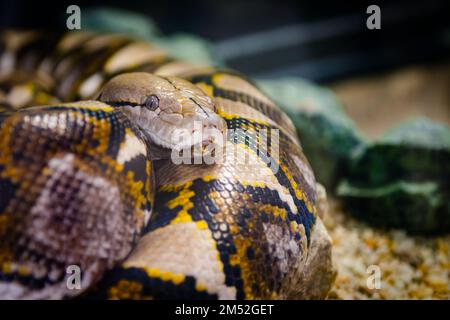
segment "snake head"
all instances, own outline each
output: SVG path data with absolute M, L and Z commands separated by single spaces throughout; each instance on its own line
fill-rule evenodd
M 219 138 L 223 138 L 226 127 L 225 121 L 215 112 L 215 105 L 213 99 L 206 94 L 198 87 L 188 81 L 174 77 L 164 77 L 146 73 L 137 72 L 119 75 L 110 80 L 103 88 L 99 96 L 101 101 L 120 108 L 126 113 L 132 122 L 138 125 L 155 144 L 161 147 L 171 149 L 181 149 L 193 147 L 198 145 L 204 148 L 212 143 L 217 143 Z

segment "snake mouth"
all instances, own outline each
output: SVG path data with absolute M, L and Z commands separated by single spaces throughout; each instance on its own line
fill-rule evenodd
M 190 113 L 185 114 L 164 112 L 159 109 L 152 111 L 141 105 L 132 105 L 128 104 L 121 107 L 123 111 L 129 118 L 134 123 L 158 146 L 168 149 L 177 149 L 177 150 L 194 148 L 204 150 L 211 145 L 219 145 L 223 144 L 224 134 L 226 126 L 224 120 L 212 110 L 204 109 L 200 112 Z

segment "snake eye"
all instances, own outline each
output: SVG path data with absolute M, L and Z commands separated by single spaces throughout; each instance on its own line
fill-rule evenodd
M 159 106 L 159 99 L 158 97 L 154 95 L 149 95 L 145 101 L 145 102 L 144 106 L 148 109 L 152 111 L 155 111 Z

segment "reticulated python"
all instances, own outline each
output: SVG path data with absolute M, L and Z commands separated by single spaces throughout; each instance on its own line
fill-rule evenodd
M 135 299 L 152 298 L 322 298 L 330 286 L 330 243 L 317 211 L 315 178 L 298 142 L 293 124 L 281 110 L 250 81 L 233 71 L 197 66 L 174 60 L 152 45 L 122 36 L 80 33 L 52 36 L 36 32 L 3 32 L 0 46 L 0 139 L 0 298 L 64 298 L 79 295 L 90 298 Z M 177 164 L 166 156 L 173 146 L 169 138 L 175 129 L 197 130 L 192 125 L 196 121 L 222 132 L 227 128 L 233 131 L 225 136 L 224 149 L 241 151 L 249 162 L 240 162 L 226 152 L 222 162 L 214 164 Z M 67 283 L 67 268 L 74 265 L 81 269 L 81 290 L 69 289 Z M 207 135 L 187 146 L 204 148 L 214 141 L 213 137 Z M 268 133 L 264 142 L 258 133 L 278 129 L 277 140 Z

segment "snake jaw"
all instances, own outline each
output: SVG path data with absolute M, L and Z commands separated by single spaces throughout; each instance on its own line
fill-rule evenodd
M 144 116 L 142 113 L 138 118 L 134 118 L 136 122 L 146 133 L 151 139 L 155 143 L 161 147 L 169 149 L 183 149 L 198 148 L 203 149 L 214 143 L 220 143 L 223 139 L 226 126 L 224 120 L 219 116 L 211 111 L 207 111 L 207 114 L 199 112 L 190 113 L 186 115 L 178 114 L 170 114 L 162 112 L 158 115 L 154 114 L 150 115 L 150 112 L 144 111 Z

